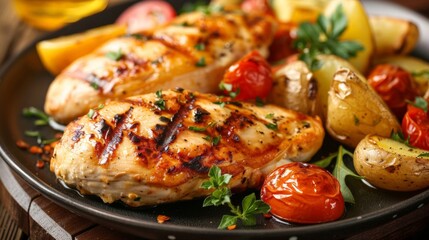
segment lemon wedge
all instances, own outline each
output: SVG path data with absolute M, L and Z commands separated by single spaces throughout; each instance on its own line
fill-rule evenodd
M 126 34 L 126 27 L 123 25 L 116 25 L 112 24 L 96 28 L 83 32 L 47 40 L 40 41 L 36 46 L 38 54 L 43 64 L 48 71 L 55 75 L 59 74 L 62 70 L 75 60 L 91 52 L 105 42 L 116 37 Z

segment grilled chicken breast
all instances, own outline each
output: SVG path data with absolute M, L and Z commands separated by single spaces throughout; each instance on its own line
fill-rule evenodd
M 276 27 L 275 21 L 268 16 L 254 15 L 239 13 L 216 13 L 208 14 L 200 12 L 196 12 L 179 16 L 167 25 L 151 31 L 136 35 L 121 37 L 108 42 L 92 53 L 77 60 L 67 68 L 53 81 L 48 90 L 45 103 L 45 112 L 52 116 L 58 122 L 66 123 L 87 113 L 89 109 L 109 100 L 116 100 L 131 96 L 152 92 L 161 89 L 173 89 L 177 87 L 204 92 L 216 92 L 220 81 L 226 68 L 250 51 L 255 49 L 265 56 L 268 54 L 268 47 L 272 40 Z
M 219 166 L 223 172 L 233 175 L 229 185 L 234 191 L 260 187 L 265 176 L 276 167 L 290 161 L 308 161 L 322 145 L 324 130 L 319 118 L 307 116 L 303 114 L 271 105 L 259 107 L 249 103 L 234 102 L 230 99 L 208 94 L 170 90 L 131 97 L 118 101 L 112 101 L 102 108 L 93 111 L 68 125 L 61 140 L 56 146 L 51 160 L 50 169 L 69 186 L 77 188 L 82 194 L 92 194 L 100 196 L 103 201 L 109 203 L 120 200 L 131 206 L 149 205 L 189 199 L 209 195 L 209 191 L 200 188 L 201 183 L 208 179 L 208 171 L 213 164 Z

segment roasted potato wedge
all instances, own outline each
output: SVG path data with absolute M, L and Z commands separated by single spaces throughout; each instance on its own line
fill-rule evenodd
M 413 191 L 423 189 L 429 187 L 429 159 L 428 152 L 420 149 L 410 147 L 404 144 L 391 139 L 373 135 L 368 135 L 359 143 L 354 152 L 354 166 L 357 172 L 362 176 L 370 183 L 375 186 L 383 189 L 399 191 Z
M 334 75 L 339 69 L 344 68 L 350 69 L 358 75 L 360 80 L 365 78 L 360 74 L 356 68 L 349 62 L 341 58 L 334 55 L 319 55 L 317 59 L 321 62 L 322 66 L 321 68 L 313 72 L 314 76 L 316 79 L 318 84 L 317 87 L 317 97 L 318 107 L 317 111 L 320 117 L 321 116 L 323 121 L 325 122 L 327 109 L 328 93 L 331 86 L 332 79 Z
M 332 14 L 341 3 L 348 20 L 347 28 L 340 38 L 343 40 L 352 40 L 362 44 L 365 50 L 358 52 L 356 57 L 349 59 L 352 65 L 356 67 L 360 72 L 365 74 L 370 64 L 373 55 L 374 49 L 374 41 L 373 36 L 368 17 L 364 8 L 362 4 L 359 0 L 331 0 L 324 10 L 324 14 L 328 16 L 332 15 Z
M 268 102 L 290 109 L 310 115 L 315 115 L 317 112 L 317 82 L 313 76 L 312 72 L 310 71 L 305 63 L 301 61 L 295 61 L 281 67 L 274 71 L 273 89 L 267 99 Z
M 331 88 L 328 95 L 327 109 L 326 128 L 329 134 L 341 143 L 354 148 L 365 136 L 371 133 L 386 137 L 390 136 L 392 131 L 396 132 L 401 128 L 395 116 L 390 111 L 388 107 L 372 88 L 365 82 L 360 79 L 354 72 L 349 69 L 344 68 L 337 71 L 334 76 L 332 81 Z
M 384 16 L 372 16 L 369 18 L 375 42 L 375 56 L 398 55 L 405 55 L 411 52 L 415 47 L 418 41 L 419 37 L 419 31 L 417 25 L 410 21 L 404 19 L 400 19 L 392 17 Z
M 414 77 L 415 82 L 420 93 L 420 95 L 423 95 L 428 87 L 428 80 L 429 80 L 427 76 L 429 72 L 429 63 L 421 59 L 411 56 L 394 55 L 396 56 L 389 56 L 375 59 L 374 64 L 382 64 L 386 63 L 396 65 L 401 67 L 411 73 Z

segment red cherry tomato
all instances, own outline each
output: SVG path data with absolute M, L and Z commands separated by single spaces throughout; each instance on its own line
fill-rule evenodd
M 373 88 L 377 92 L 392 111 L 396 115 L 398 119 L 402 119 L 403 116 L 407 108 L 407 104 L 406 100 L 413 101 L 417 94 L 413 84 L 413 80 L 411 74 L 405 70 L 400 67 L 394 65 L 386 64 L 381 64 L 376 67 L 370 74 L 368 78 L 368 82 Z
M 275 62 L 286 58 L 299 52 L 293 47 L 293 43 L 296 38 L 296 32 L 297 26 L 293 23 L 279 23 L 279 27 L 269 48 L 269 55 L 268 60 L 271 62 Z
M 271 207 L 271 213 L 278 218 L 295 223 L 318 223 L 332 221 L 341 217 L 344 212 L 344 200 L 340 191 L 340 185 L 337 179 L 326 170 L 315 165 L 304 163 L 294 162 L 279 167 L 267 176 L 261 190 L 261 199 Z
M 223 85 L 230 84 L 232 88 L 225 91 L 226 94 L 235 93 L 239 93 L 236 97 L 237 100 L 246 100 L 258 98 L 265 98 L 269 93 L 272 87 L 273 78 L 271 68 L 265 59 L 256 51 L 252 51 L 241 59 L 236 63 L 229 67 L 224 76 Z
M 415 147 L 426 150 L 429 150 L 429 118 L 427 113 L 425 113 L 423 109 L 416 107 L 412 105 L 408 105 L 408 109 L 402 121 L 402 130 L 404 137 L 404 139 L 408 139 L 410 144 Z
M 269 3 L 268 4 L 268 0 L 244 0 L 241 4 L 241 9 L 245 12 L 249 13 L 250 12 L 254 12 L 272 15 L 274 15 L 274 13 Z
M 116 21 L 116 23 L 121 24 L 126 24 L 129 32 L 134 33 L 152 28 L 170 21 L 177 15 L 173 7 L 168 3 L 164 1 L 158 0 L 148 0 L 139 2 L 131 6 L 127 9 L 120 15 Z

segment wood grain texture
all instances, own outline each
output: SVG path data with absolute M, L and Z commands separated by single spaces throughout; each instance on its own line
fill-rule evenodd
M 81 234 L 76 236 L 75 240 L 98 240 L 96 239 L 103 240 L 112 240 L 131 239 L 136 240 L 140 239 L 133 236 L 110 229 L 102 226 L 97 226 L 93 228 L 86 231 Z
M 78 216 L 54 203 L 42 196 L 40 196 L 33 201 L 30 207 L 30 239 L 55 239 L 70 240 L 74 239 L 74 236 L 96 225 L 93 222 Z
M 2 200 L 1 202 L 10 215 L 12 220 L 20 226 L 25 233 L 29 233 L 28 211 L 32 200 L 41 195 L 32 188 L 23 180 L 14 173 L 10 169 L 3 160 L 0 160 L 0 179 L 3 187 L 1 192 Z

